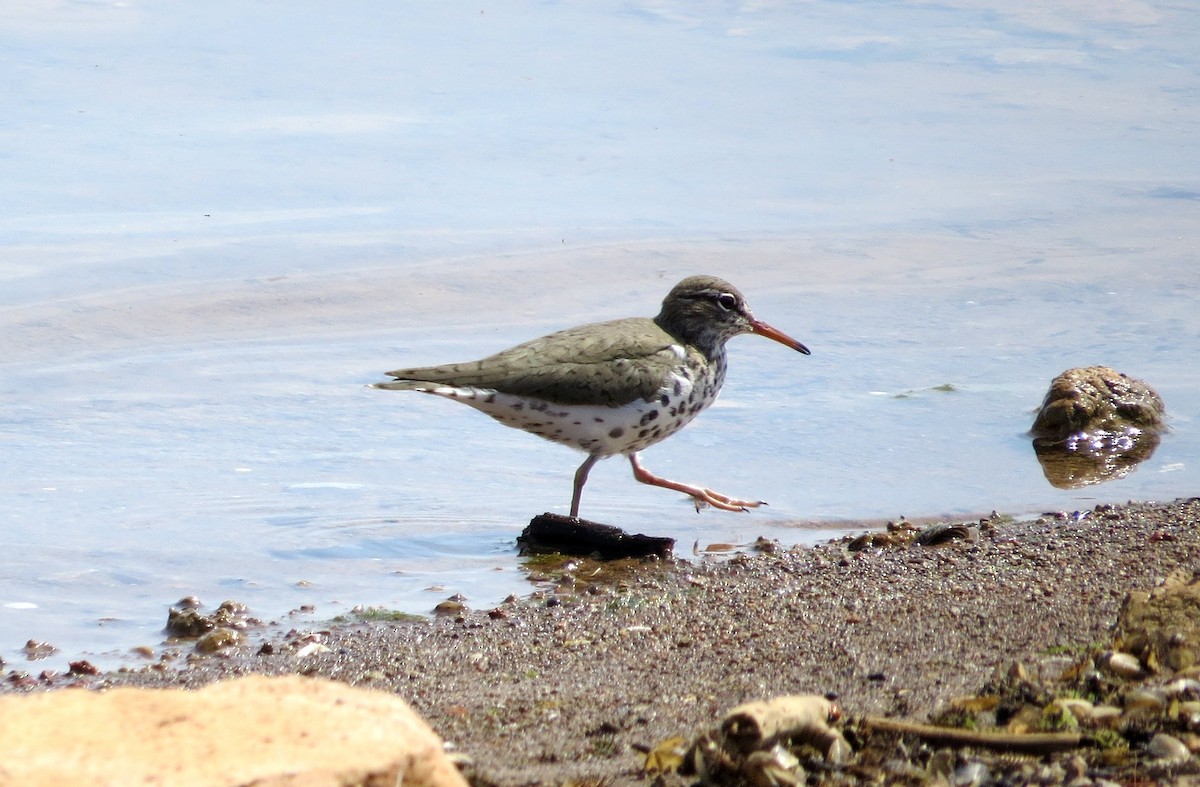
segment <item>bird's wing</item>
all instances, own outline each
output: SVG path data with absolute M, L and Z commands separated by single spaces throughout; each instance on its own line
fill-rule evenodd
M 679 343 L 649 319 L 633 318 L 568 329 L 527 342 L 478 361 L 438 366 L 394 370 L 386 373 L 404 386 L 384 382 L 380 387 L 406 387 L 411 381 L 493 389 L 510 394 L 536 397 L 560 404 L 590 404 L 620 406 L 638 399 L 649 400 L 655 397 L 673 369 L 681 364 Z

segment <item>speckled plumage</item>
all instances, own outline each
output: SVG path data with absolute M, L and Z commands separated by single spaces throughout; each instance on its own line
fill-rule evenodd
M 756 501 L 737 500 L 708 490 L 659 478 L 640 467 L 637 452 L 677 432 L 716 399 L 726 374 L 725 341 L 740 333 L 758 333 L 807 354 L 807 347 L 754 318 L 738 290 L 716 277 L 696 276 L 681 281 L 664 300 L 662 310 L 654 319 L 630 318 L 574 327 L 529 341 L 478 361 L 389 371 L 394 380 L 373 386 L 393 390 L 411 390 L 447 397 L 473 406 L 500 422 L 585 451 L 589 457 L 576 473 L 571 515 L 577 517 L 580 495 L 590 467 L 601 458 L 621 454 L 629 457 L 637 480 L 685 492 L 697 502 L 737 511 L 760 504 Z

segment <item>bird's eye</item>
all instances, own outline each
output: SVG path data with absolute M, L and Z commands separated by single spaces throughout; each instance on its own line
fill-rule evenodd
M 737 303 L 736 297 L 730 293 L 720 293 L 715 299 L 716 303 L 725 311 L 732 311 L 736 309 Z

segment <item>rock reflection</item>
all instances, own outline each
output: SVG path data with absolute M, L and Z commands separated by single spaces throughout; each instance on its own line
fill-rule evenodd
M 1033 447 L 1047 481 L 1059 489 L 1072 489 L 1119 479 L 1129 474 L 1137 465 L 1151 457 L 1160 442 L 1160 434 L 1156 431 L 1130 430 L 1124 433 L 1108 433 L 1104 432 L 1080 433 L 1061 441 L 1033 438 Z

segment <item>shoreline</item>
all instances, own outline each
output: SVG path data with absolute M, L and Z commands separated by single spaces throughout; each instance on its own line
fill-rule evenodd
M 692 739 L 739 703 L 787 694 L 835 694 L 845 713 L 924 721 L 955 697 L 971 694 L 1015 663 L 1037 677 L 1057 674 L 1084 653 L 1111 644 L 1117 614 L 1128 592 L 1151 589 L 1175 570 L 1200 567 L 1200 497 L 1167 502 L 1104 506 L 1073 516 L 982 520 L 975 537 L 934 547 L 874 545 L 848 552 L 849 538 L 801 549 L 770 549 L 714 563 L 650 562 L 597 582 L 591 567 L 564 572 L 553 591 L 508 600 L 498 607 L 413 622 L 335 624 L 271 637 L 256 651 L 189 659 L 185 666 L 151 665 L 70 680 L 95 689 L 117 686 L 195 686 L 246 673 L 313 675 L 398 694 L 458 752 L 469 757 L 477 784 L 556 784 L 578 779 L 606 779 L 608 784 L 640 782 L 641 749 L 677 735 Z

